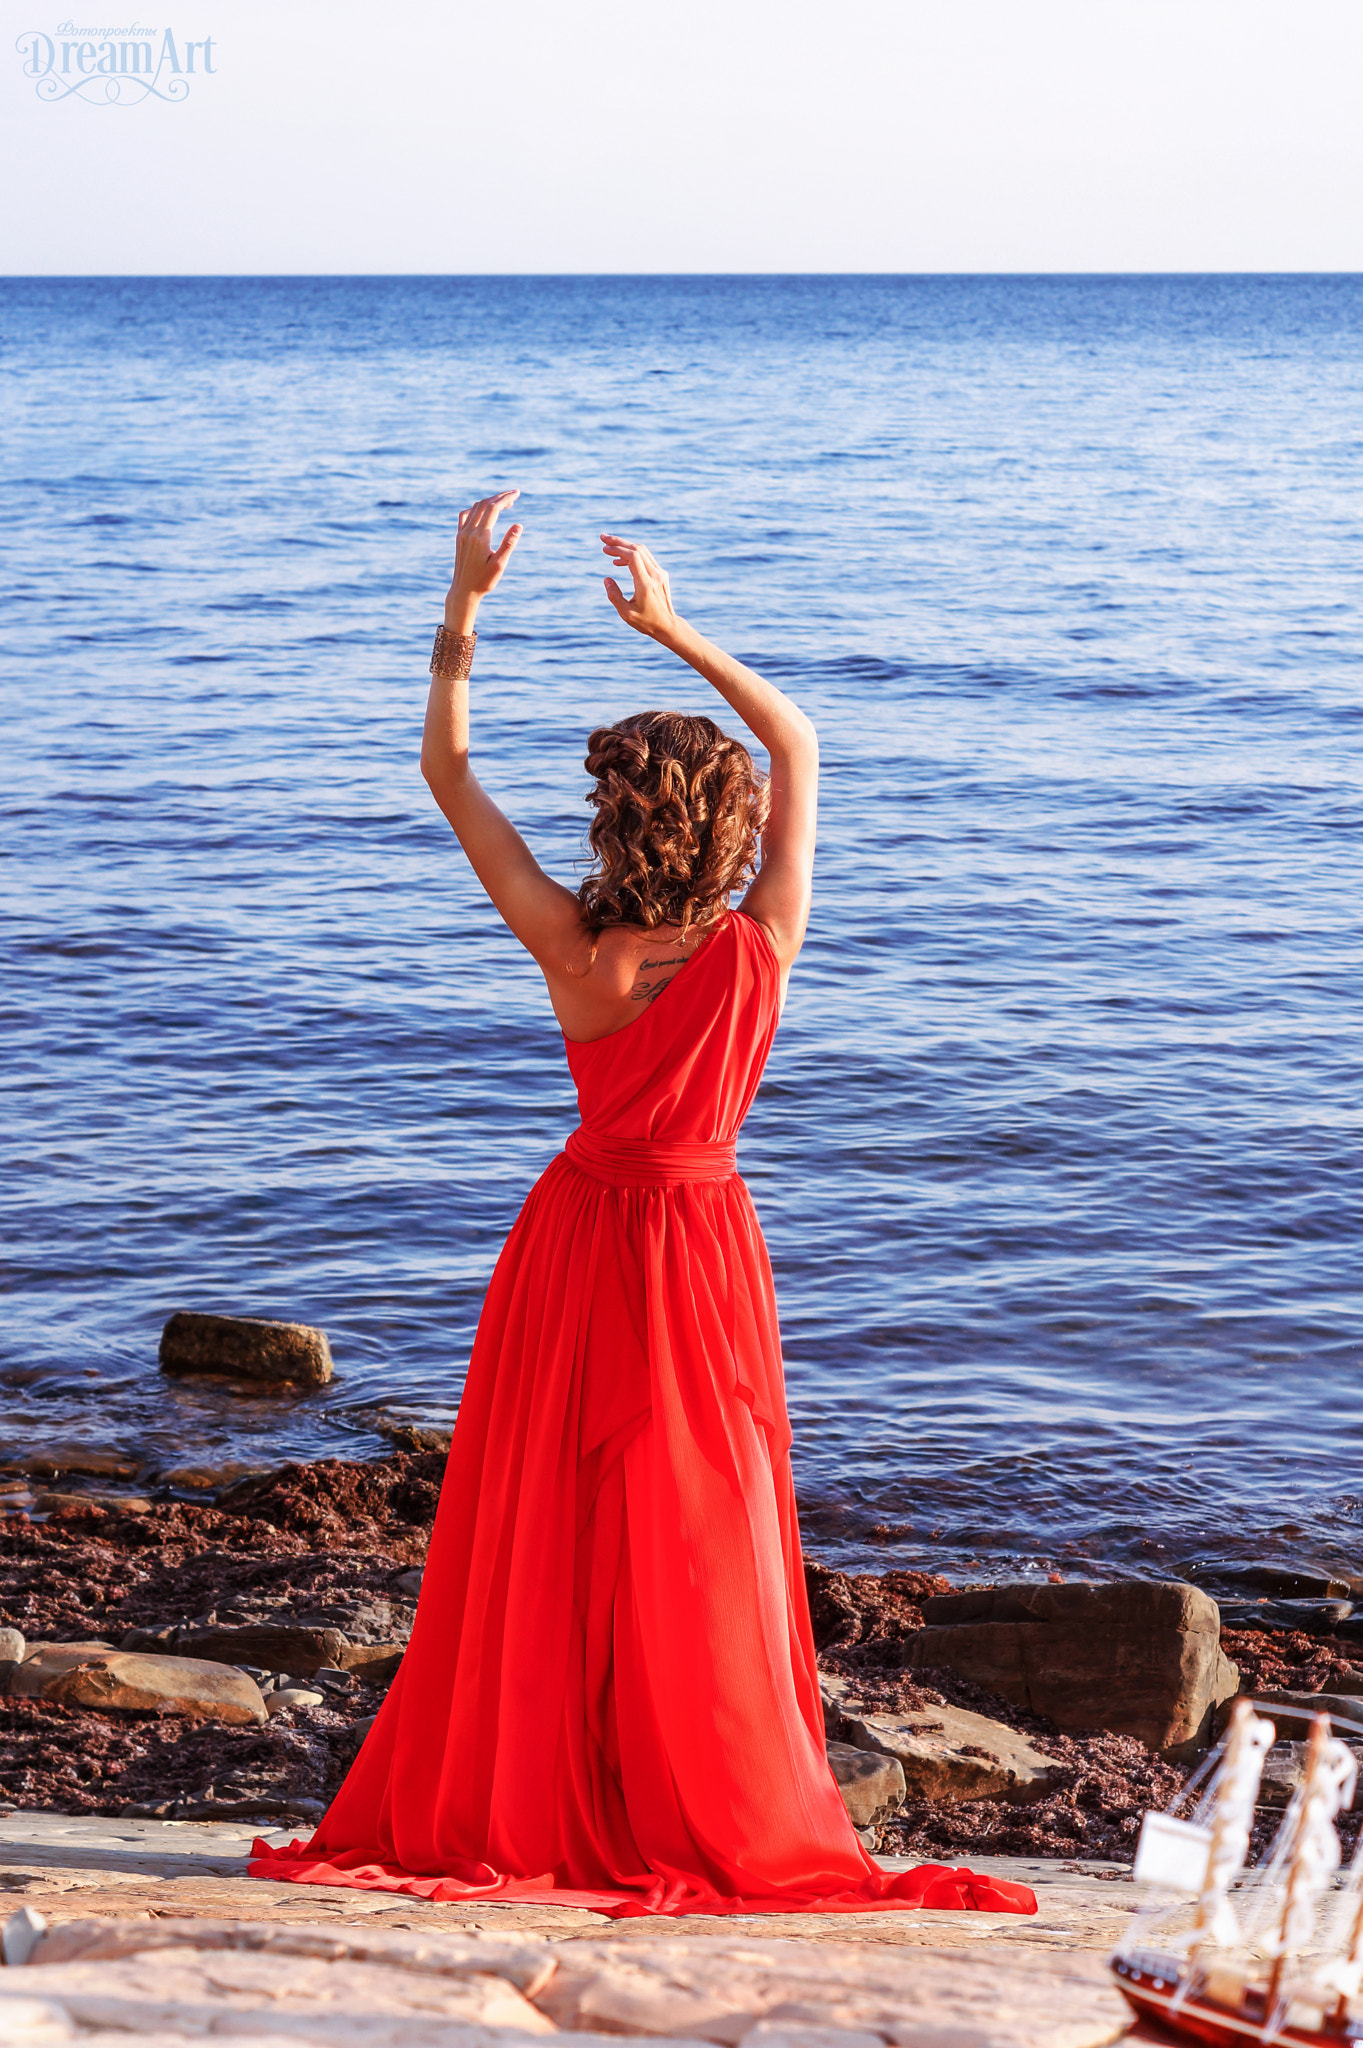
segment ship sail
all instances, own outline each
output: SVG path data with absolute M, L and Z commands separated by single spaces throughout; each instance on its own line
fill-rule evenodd
M 1248 1851 L 1255 1806 L 1266 1753 L 1276 1737 L 1274 1723 L 1256 1715 L 1247 1700 L 1238 1700 L 1233 1710 L 1224 1755 L 1213 1785 L 1215 1803 L 1206 1868 L 1194 1913 L 1192 1954 L 1205 1947 L 1227 1947 L 1236 1944 L 1241 1933 L 1227 1894 L 1230 1886 L 1243 1867 Z

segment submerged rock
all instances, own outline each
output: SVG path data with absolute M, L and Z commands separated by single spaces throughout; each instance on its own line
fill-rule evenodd
M 328 1340 L 322 1330 L 300 1324 L 181 1311 L 171 1316 L 163 1330 L 158 1358 L 163 1371 L 173 1374 L 219 1374 L 268 1382 L 319 1385 L 331 1379 L 333 1366 Z

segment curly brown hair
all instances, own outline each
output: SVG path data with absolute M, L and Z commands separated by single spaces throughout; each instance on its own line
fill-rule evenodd
M 746 747 L 725 735 L 710 718 L 656 710 L 632 716 L 590 734 L 585 766 L 597 782 L 585 799 L 596 810 L 588 835 L 596 864 L 576 892 L 590 931 L 623 924 L 652 928 L 665 923 L 704 930 L 718 923 L 727 910 L 730 893 L 755 875 L 759 837 L 766 819 L 769 792 Z

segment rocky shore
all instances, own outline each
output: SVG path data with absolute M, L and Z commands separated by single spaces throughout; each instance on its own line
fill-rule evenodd
M 150 1818 L 314 1821 L 342 1778 L 396 1668 L 409 1632 L 444 1461 L 441 1451 L 415 1449 L 367 1464 L 327 1460 L 236 1481 L 203 1503 L 130 1492 L 135 1475 L 112 1459 L 35 1460 L 0 1476 L 0 1799 L 13 1808 Z M 956 1590 L 944 1579 L 907 1570 L 849 1576 L 811 1561 L 808 1576 L 831 1756 L 852 1816 L 883 1853 L 937 1860 L 1020 1854 L 1129 1862 L 1144 1809 L 1166 1805 L 1237 1690 L 1320 1701 L 1363 1742 L 1363 1642 L 1353 1632 L 1348 1588 L 1289 1583 L 1237 1586 L 1223 1626 L 1215 1602 L 1192 1585 L 1018 1586 Z M 1293 1751 L 1283 1742 L 1257 1827 L 1266 1838 L 1290 1789 Z

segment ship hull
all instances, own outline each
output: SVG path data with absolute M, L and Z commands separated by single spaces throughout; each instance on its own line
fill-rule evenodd
M 1179 1998 L 1179 1983 L 1151 1981 L 1144 1972 L 1131 1973 L 1129 1968 L 1117 1971 L 1118 1987 L 1138 2016 L 1157 2022 L 1161 2028 L 1181 2038 L 1207 2044 L 1212 2048 L 1245 2048 L 1245 2044 L 1271 2041 L 1275 2048 L 1348 2048 L 1363 2041 L 1363 2021 L 1349 2018 L 1340 2026 L 1315 2027 L 1286 2024 L 1270 2033 L 1265 2015 L 1235 2011 L 1193 1994 Z

